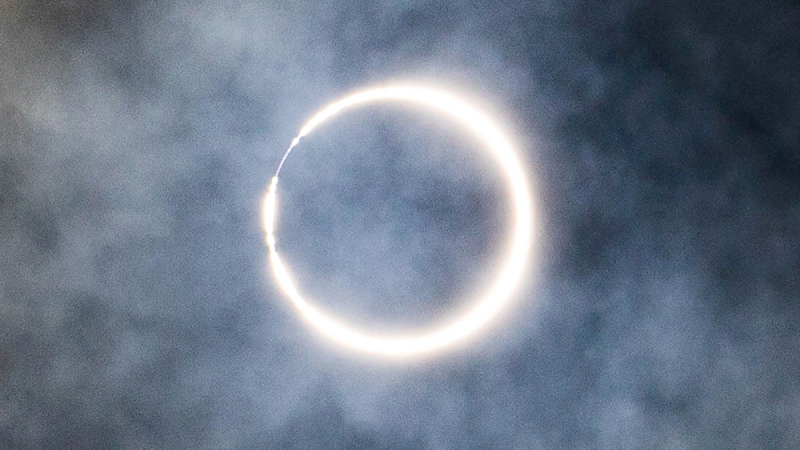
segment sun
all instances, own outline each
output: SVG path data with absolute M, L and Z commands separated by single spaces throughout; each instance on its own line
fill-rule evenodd
M 469 103 L 450 93 L 436 88 L 414 85 L 391 85 L 358 91 L 329 104 L 316 113 L 304 124 L 284 155 L 275 174 L 272 178 L 262 203 L 262 216 L 271 267 L 278 285 L 307 323 L 324 336 L 339 344 L 356 351 L 384 357 L 399 358 L 428 354 L 448 349 L 474 336 L 497 318 L 510 303 L 528 271 L 535 241 L 536 218 L 532 190 L 520 157 L 508 138 L 490 117 Z M 302 295 L 289 270 L 277 251 L 275 232 L 278 178 L 284 163 L 294 147 L 317 127 L 345 110 L 377 102 L 388 102 L 421 106 L 459 124 L 482 143 L 502 172 L 511 210 L 509 234 L 495 275 L 477 298 L 463 313 L 454 319 L 429 329 L 393 334 L 375 333 L 344 322 L 315 306 Z

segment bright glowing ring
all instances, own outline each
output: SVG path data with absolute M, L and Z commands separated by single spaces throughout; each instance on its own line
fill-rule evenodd
M 272 269 L 279 286 L 307 322 L 328 338 L 349 348 L 372 354 L 394 357 L 400 357 L 428 353 L 445 348 L 472 335 L 487 325 L 510 301 L 514 292 L 520 285 L 530 256 L 534 238 L 534 211 L 530 185 L 526 178 L 523 167 L 510 142 L 493 122 L 485 114 L 454 96 L 437 89 L 404 85 L 397 85 L 359 91 L 326 106 L 305 123 L 289 147 L 271 181 L 263 202 L 263 221 Z M 512 232 L 506 255 L 496 276 L 479 300 L 461 316 L 437 328 L 412 334 L 384 335 L 362 331 L 326 314 L 303 298 L 277 251 L 275 236 L 276 198 L 278 175 L 288 155 L 301 139 L 327 120 L 348 108 L 379 101 L 389 101 L 416 104 L 440 113 L 462 124 L 488 146 L 491 154 L 502 170 L 509 193 L 512 216 Z

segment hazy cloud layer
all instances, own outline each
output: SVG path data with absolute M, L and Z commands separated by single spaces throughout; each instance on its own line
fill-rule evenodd
M 800 159 L 799 8 L 787 2 L 682 2 L 663 6 L 645 2 L 247 2 L 11 2 L 0 4 L 0 448 L 797 448 L 800 444 L 800 331 Z M 540 262 L 515 309 L 477 343 L 449 355 L 408 365 L 372 361 L 343 352 L 307 329 L 270 281 L 259 217 L 260 197 L 283 152 L 303 121 L 322 104 L 363 85 L 410 78 L 466 92 L 514 132 L 535 182 L 541 218 Z M 492 268 L 507 209 L 490 163 L 458 130 L 414 111 L 375 108 L 344 116 L 302 144 L 286 165 L 279 238 L 304 287 L 326 307 L 379 328 L 433 322 L 459 307 L 458 297 L 474 292 L 484 268 Z

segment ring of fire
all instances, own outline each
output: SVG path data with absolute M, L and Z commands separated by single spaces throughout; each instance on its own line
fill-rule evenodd
M 507 306 L 523 280 L 534 242 L 534 208 L 530 185 L 523 170 L 523 166 L 510 141 L 489 117 L 471 105 L 456 97 L 439 89 L 408 85 L 395 85 L 359 91 L 327 105 L 304 124 L 284 155 L 275 174 L 272 178 L 262 203 L 262 217 L 272 270 L 278 285 L 306 321 L 326 337 L 346 347 L 362 352 L 389 357 L 405 357 L 442 350 L 473 335 L 491 322 Z M 377 334 L 360 329 L 337 319 L 307 301 L 301 294 L 276 248 L 275 228 L 278 176 L 287 157 L 300 140 L 321 124 L 347 109 L 374 102 L 394 102 L 415 104 L 439 113 L 461 124 L 487 146 L 492 157 L 502 170 L 511 208 L 511 228 L 505 255 L 493 280 L 473 304 L 460 316 L 435 328 L 407 334 Z

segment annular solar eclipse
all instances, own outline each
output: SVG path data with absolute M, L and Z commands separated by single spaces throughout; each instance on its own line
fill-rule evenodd
M 277 284 L 306 322 L 322 335 L 339 344 L 360 352 L 387 357 L 406 357 L 430 353 L 447 349 L 471 337 L 491 323 L 508 306 L 527 274 L 535 237 L 535 212 L 530 182 L 527 178 L 521 161 L 510 140 L 490 117 L 469 103 L 454 95 L 436 88 L 414 85 L 390 85 L 355 92 L 329 104 L 315 114 L 304 124 L 284 155 L 263 199 L 262 211 L 270 262 Z M 328 311 L 324 311 L 303 296 L 277 249 L 275 233 L 277 207 L 277 192 L 279 176 L 284 163 L 294 147 L 320 125 L 347 110 L 370 104 L 388 102 L 422 107 L 462 126 L 465 133 L 469 133 L 485 146 L 493 160 L 501 170 L 511 211 L 509 231 L 494 275 L 476 298 L 465 307 L 465 311 L 451 320 L 428 329 L 392 334 L 386 334 L 370 331 L 368 327 L 344 322 Z

